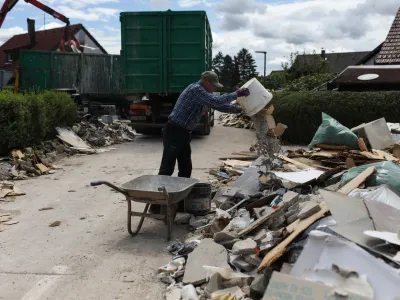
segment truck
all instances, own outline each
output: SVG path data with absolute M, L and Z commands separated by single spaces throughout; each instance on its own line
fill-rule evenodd
M 120 16 L 121 28 L 121 52 L 122 86 L 123 92 L 128 98 L 131 103 L 129 107 L 129 116 L 132 122 L 132 127 L 138 131 L 144 133 L 155 130 L 160 130 L 165 124 L 181 92 L 190 84 L 199 80 L 201 73 L 212 68 L 212 34 L 209 22 L 205 11 L 173 11 L 169 10 L 162 12 L 122 12 Z M 209 135 L 211 128 L 214 124 L 214 112 L 212 108 L 206 108 L 203 117 L 195 130 L 205 135 Z

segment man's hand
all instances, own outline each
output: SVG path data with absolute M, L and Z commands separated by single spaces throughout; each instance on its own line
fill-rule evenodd
M 248 88 L 242 88 L 236 91 L 237 97 L 246 97 L 250 95 L 250 92 Z

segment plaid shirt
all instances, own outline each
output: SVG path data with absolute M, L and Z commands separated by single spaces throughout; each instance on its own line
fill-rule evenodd
M 169 117 L 169 120 L 178 125 L 188 130 L 192 131 L 196 128 L 202 117 L 206 108 L 210 107 L 222 112 L 233 113 L 239 113 L 242 111 L 241 106 L 229 104 L 237 98 L 236 92 L 220 96 L 216 96 L 208 92 L 198 83 L 194 83 L 190 85 L 181 93 L 173 110 Z

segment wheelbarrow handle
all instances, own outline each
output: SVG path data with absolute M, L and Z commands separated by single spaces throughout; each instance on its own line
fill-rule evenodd
M 124 189 L 123 189 L 109 182 L 105 181 L 93 181 L 95 182 L 91 182 L 90 185 L 93 186 L 106 185 L 119 192 L 125 195 L 126 197 L 127 193 Z

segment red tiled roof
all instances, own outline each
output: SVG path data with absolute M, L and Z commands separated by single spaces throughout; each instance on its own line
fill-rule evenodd
M 400 7 L 396 16 L 392 26 L 386 39 L 380 51 L 375 60 L 376 64 L 400 64 Z
M 36 31 L 36 37 L 35 35 L 36 43 L 32 46 L 29 45 L 29 35 L 28 33 L 16 35 L 11 38 L 0 47 L 0 69 L 4 69 L 8 71 L 15 71 L 16 66 L 19 65 L 19 58 L 11 63 L 7 63 L 7 51 L 15 49 L 21 49 L 21 48 L 33 50 L 52 51 L 57 50 L 59 46 L 61 41 L 64 37 L 65 26 L 60 28 L 50 29 L 48 30 Z M 97 45 L 106 55 L 107 52 L 101 46 L 85 28 L 82 24 L 70 25 L 71 34 L 73 35 L 76 34 L 79 30 L 83 29 L 86 33 Z

